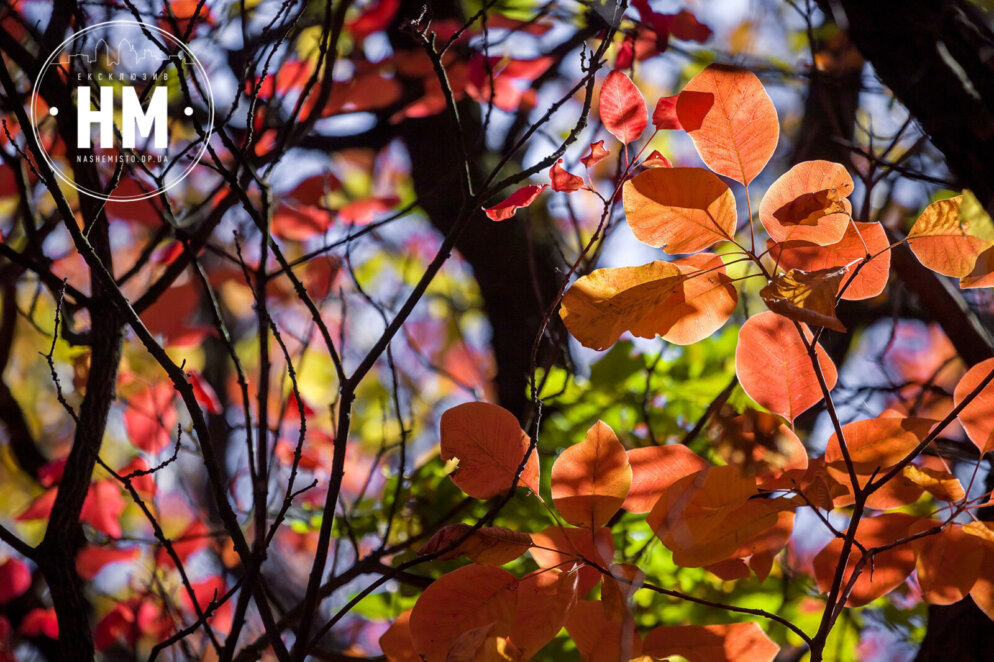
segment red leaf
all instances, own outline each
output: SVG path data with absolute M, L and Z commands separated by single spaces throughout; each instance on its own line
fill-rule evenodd
M 560 567 L 571 559 L 576 559 L 577 563 L 582 563 L 578 557 L 582 557 L 605 567 L 611 565 L 614 554 L 614 544 L 610 529 L 604 528 L 593 530 L 577 528 L 566 528 L 554 525 L 540 532 L 531 534 L 533 543 L 530 553 L 537 564 L 542 568 Z M 579 569 L 579 595 L 586 595 L 601 579 L 601 572 L 593 567 L 585 565 Z
M 596 528 L 603 526 L 618 510 L 628 495 L 632 479 L 632 471 L 624 448 L 610 427 L 598 420 L 588 431 L 583 441 L 565 449 L 553 463 L 551 481 L 554 506 L 566 521 L 577 526 Z
M 567 171 L 561 167 L 562 159 L 559 159 L 556 164 L 552 167 L 549 173 L 552 189 L 558 192 L 573 192 L 584 187 L 584 182 L 582 178 Z
M 125 428 L 132 443 L 139 448 L 147 452 L 156 454 L 171 445 L 171 434 L 178 419 L 173 403 L 174 393 L 173 387 L 167 382 L 161 382 L 144 389 L 129 399 L 124 415 Z
M 105 565 L 135 560 L 140 556 L 140 547 L 122 548 L 105 547 L 94 545 L 87 545 L 76 556 L 76 570 L 84 580 L 92 580 L 102 569 Z
M 604 146 L 604 140 L 600 140 L 590 144 L 590 147 L 587 155 L 583 156 L 580 160 L 587 169 L 591 168 L 609 155 L 610 153 Z
M 387 28 L 400 6 L 400 0 L 380 0 L 366 9 L 354 20 L 348 23 L 347 28 L 356 40 L 361 40 L 370 35 Z
M 0 604 L 5 604 L 25 593 L 31 587 L 31 571 L 27 564 L 12 557 L 0 564 Z
M 621 44 L 618 48 L 615 63 L 615 68 L 621 70 L 628 69 L 634 61 L 635 38 L 635 32 L 628 32 L 625 36 Z
M 121 536 L 122 531 L 119 519 L 124 510 L 126 505 L 121 493 L 121 489 L 116 481 L 109 479 L 94 482 L 90 487 L 80 515 L 81 520 L 89 524 L 97 530 L 109 536 L 116 538 Z
M 642 163 L 643 166 L 648 167 L 660 167 L 671 168 L 673 167 L 671 162 L 657 150 L 654 150 Z
M 638 89 L 626 74 L 618 70 L 613 70 L 608 75 L 601 89 L 599 100 L 600 117 L 606 129 L 625 144 L 635 141 L 641 136 L 648 123 L 648 115 L 644 99 Z
M 685 626 L 658 626 L 646 635 L 642 653 L 656 659 L 679 655 L 689 660 L 706 660 L 710 662 L 772 662 L 780 647 L 766 636 L 756 623 L 736 623 L 727 625 Z
M 18 630 L 21 635 L 28 637 L 36 637 L 45 636 L 52 639 L 58 639 L 59 630 L 58 623 L 54 608 L 35 608 L 26 614 L 20 625 Z
M 652 116 L 652 122 L 657 130 L 682 130 L 683 128 L 677 115 L 677 102 L 680 95 L 675 95 L 670 97 L 664 97 L 659 99 Z
M 399 202 L 399 198 L 395 196 L 380 196 L 361 199 L 349 203 L 339 210 L 338 219 L 344 223 L 360 226 L 370 224 L 377 216 L 391 211 Z
M 502 202 L 492 207 L 485 209 L 487 216 L 494 221 L 503 221 L 513 217 L 517 209 L 528 206 L 535 201 L 541 192 L 548 188 L 548 185 L 528 185 L 519 189 Z
M 131 477 L 131 483 L 134 488 L 140 495 L 151 496 L 156 493 L 156 485 L 154 476 L 148 473 Z M 122 476 L 126 476 L 133 473 L 142 472 L 146 472 L 150 470 L 150 466 L 144 458 L 138 457 L 128 464 L 120 468 L 117 472 Z
M 218 415 L 222 414 L 222 406 L 215 392 L 209 383 L 196 371 L 191 371 L 188 375 L 191 386 L 196 400 L 209 414 Z
M 16 521 L 29 521 L 48 518 L 54 505 L 57 494 L 57 488 L 51 488 L 37 497 L 28 506 L 28 507 L 17 516 Z
M 665 489 L 681 478 L 709 467 L 709 463 L 681 443 L 663 446 L 653 446 L 629 450 L 627 454 L 633 474 L 631 488 L 623 507 L 630 512 L 639 513 L 648 513 Z
M 703 43 L 711 36 L 712 32 L 708 26 L 700 22 L 692 12 L 685 9 L 675 14 L 669 16 L 669 26 L 670 34 L 674 37 L 681 40 Z

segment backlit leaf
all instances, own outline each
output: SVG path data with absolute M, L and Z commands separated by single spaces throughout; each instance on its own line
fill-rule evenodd
M 576 526 L 596 528 L 606 523 L 621 506 L 628 494 L 632 479 L 632 472 L 625 449 L 609 426 L 599 420 L 587 433 L 586 438 L 581 442 L 565 449 L 553 464 L 551 478 L 553 503 L 560 515 L 568 522 Z
M 567 617 L 566 629 L 583 658 L 587 662 L 617 662 L 631 659 L 639 654 L 641 646 L 641 639 L 631 620 L 624 620 L 610 617 L 600 601 L 580 600 Z
M 845 275 L 840 284 L 840 289 L 848 283 L 842 298 L 848 300 L 861 300 L 879 295 L 886 288 L 890 267 L 889 242 L 883 226 L 878 223 L 868 223 L 850 222 L 841 241 L 827 246 L 805 241 L 787 241 L 779 244 L 770 240 L 768 244 L 771 256 L 782 269 L 802 269 L 810 271 L 837 268 L 845 268 Z M 871 260 L 861 266 L 850 283 L 850 278 L 858 265 L 867 255 L 874 256 Z
M 582 178 L 567 171 L 561 167 L 562 159 L 560 159 L 551 169 L 549 173 L 552 190 L 559 192 L 573 192 L 584 187 L 584 182 Z
M 936 421 L 929 419 L 882 416 L 877 418 L 860 420 L 844 425 L 842 429 L 853 464 L 858 473 L 871 473 L 878 468 L 883 469 L 895 465 L 919 445 Z M 843 460 L 842 450 L 837 436 L 833 433 L 826 448 L 825 457 L 827 462 L 838 462 Z
M 487 216 L 492 220 L 497 222 L 506 220 L 513 217 L 517 209 L 526 207 L 533 203 L 537 198 L 549 185 L 528 185 L 519 189 L 503 201 L 492 207 L 485 209 Z
M 737 216 L 734 196 L 726 184 L 712 173 L 700 168 L 651 168 L 623 184 L 623 199 L 627 220 L 636 238 L 649 245 L 662 248 L 669 254 L 696 253 L 720 241 L 728 241 L 734 236 Z
M 770 411 L 791 420 L 824 398 L 805 346 L 793 322 L 773 312 L 764 312 L 750 317 L 741 328 L 736 353 L 736 372 L 743 389 L 758 403 Z M 836 367 L 821 345 L 815 347 L 819 363 L 828 389 L 834 388 L 837 378 Z M 806 338 L 811 342 L 812 334 L 802 325 Z
M 952 604 L 964 598 L 970 591 L 977 578 L 984 555 L 985 544 L 979 539 L 964 532 L 962 525 L 950 524 L 937 533 L 920 538 L 912 542 L 917 554 L 916 568 L 924 599 L 931 604 Z M 910 533 L 918 533 L 930 530 L 940 525 L 939 521 L 921 520 Z
M 682 129 L 677 113 L 676 107 L 679 95 L 668 97 L 663 97 L 659 99 L 652 115 L 652 122 L 657 130 L 677 130 Z
M 913 465 L 907 465 L 903 471 L 903 476 L 921 487 L 937 499 L 944 501 L 960 501 L 965 495 L 965 491 L 959 480 L 948 471 L 926 467 L 920 467 Z
M 762 199 L 759 211 L 761 221 L 768 234 L 775 242 L 802 241 L 824 246 L 834 244 L 842 240 L 851 219 L 851 205 L 848 198 L 853 189 L 853 181 L 846 169 L 840 164 L 824 161 L 808 161 L 797 164 L 773 183 Z
M 627 454 L 632 471 L 632 485 L 623 507 L 630 512 L 639 513 L 648 513 L 667 487 L 682 477 L 702 470 L 709 466 L 705 460 L 682 444 L 672 444 L 663 446 L 653 446 L 629 450 Z
M 763 169 L 775 150 L 779 136 L 779 124 L 775 107 L 758 78 L 747 70 L 722 65 L 712 64 L 690 81 L 680 94 L 677 103 L 677 114 L 682 127 L 688 132 L 705 164 L 716 173 L 730 177 L 746 185 Z
M 514 626 L 510 635 L 510 643 L 521 652 L 521 659 L 526 660 L 530 659 L 562 629 L 569 612 L 577 602 L 578 574 L 575 570 L 551 570 L 535 572 L 521 579 L 517 588 L 517 610 Z
M 426 588 L 412 609 L 409 624 L 414 650 L 428 662 L 446 662 L 446 656 L 459 637 L 470 630 L 493 624 L 493 636 L 507 636 L 511 632 L 515 620 L 517 579 L 506 571 L 498 568 L 475 565 L 468 565 L 443 575 Z
M 779 651 L 779 646 L 769 639 L 756 623 L 734 623 L 725 625 L 711 625 L 659 626 L 647 633 L 643 646 L 643 653 L 657 659 L 669 656 L 681 656 L 691 662 L 772 662 Z
M 483 527 L 472 533 L 457 545 L 454 544 L 468 534 L 472 527 L 463 523 L 449 524 L 439 530 L 427 543 L 418 550 L 418 555 L 422 556 L 446 550 L 437 558 L 441 560 L 453 559 L 463 554 L 474 562 L 483 565 L 492 565 L 499 566 L 514 560 L 526 552 L 531 545 L 531 537 L 527 534 L 500 527 Z
M 509 490 L 530 444 L 528 436 L 521 430 L 513 414 L 498 406 L 474 401 L 446 410 L 441 419 L 441 458 L 446 461 L 457 457 L 459 466 L 451 475 L 453 482 L 469 496 L 479 499 L 488 499 Z M 537 454 L 532 451 L 517 484 L 526 486 L 538 495 L 539 468 Z
M 930 269 L 944 275 L 962 278 L 971 276 L 979 256 L 994 245 L 994 224 L 972 193 L 967 191 L 963 195 L 935 202 L 927 206 L 908 233 L 908 244 L 921 263 Z
M 594 530 L 554 526 L 532 534 L 533 546 L 530 550 L 531 555 L 540 568 L 570 567 L 570 562 L 582 563 L 580 557 L 587 559 L 603 567 L 609 566 L 613 562 L 614 544 L 610 529 L 604 528 Z M 590 565 L 579 568 L 578 574 L 580 595 L 586 595 L 601 579 L 601 572 Z
M 607 76 L 602 86 L 599 98 L 599 107 L 600 117 L 606 129 L 625 144 L 633 142 L 639 138 L 648 124 L 648 114 L 645 101 L 638 89 L 626 74 L 619 70 L 613 70 Z
M 970 440 L 984 453 L 994 449 L 994 379 L 982 389 L 978 395 L 963 408 L 957 416 L 967 433 Z M 994 369 L 994 359 L 988 359 L 975 365 L 961 378 L 954 391 L 954 402 L 957 407 L 967 398 Z

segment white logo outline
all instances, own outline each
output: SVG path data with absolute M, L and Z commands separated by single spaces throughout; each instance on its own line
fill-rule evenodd
M 74 33 L 57 46 L 43 64 L 32 89 L 30 109 L 31 129 L 43 157 L 57 178 L 78 192 L 105 202 L 136 202 L 159 196 L 184 180 L 199 163 L 207 149 L 213 130 L 215 111 L 212 86 L 205 70 L 198 58 L 184 42 L 166 30 L 146 23 L 133 20 L 118 19 L 94 24 Z M 175 180 L 152 192 L 125 196 L 118 196 L 88 189 L 78 184 L 58 167 L 46 150 L 38 133 L 39 119 L 36 112 L 39 89 L 42 81 L 54 62 L 67 46 L 89 32 L 112 25 L 129 25 L 153 31 L 177 46 L 188 56 L 199 74 L 206 93 L 208 116 L 203 138 L 196 154 L 183 172 Z

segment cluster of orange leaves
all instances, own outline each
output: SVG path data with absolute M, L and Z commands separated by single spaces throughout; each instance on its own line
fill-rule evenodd
M 626 450 L 613 431 L 601 421 L 556 459 L 551 472 L 551 506 L 540 497 L 538 457 L 512 414 L 494 405 L 472 402 L 446 411 L 441 422 L 441 458 L 459 462 L 450 478 L 470 497 L 490 500 L 523 485 L 545 504 L 557 524 L 530 534 L 501 528 L 455 524 L 441 529 L 419 553 L 446 560 L 465 555 L 473 563 L 440 577 L 380 640 L 390 661 L 527 660 L 565 627 L 585 659 L 596 662 L 656 659 L 677 654 L 691 660 L 771 661 L 779 649 L 755 624 L 659 626 L 642 637 L 632 621 L 631 595 L 640 588 L 654 589 L 636 566 L 615 563 L 610 523 L 620 509 L 641 514 L 680 567 L 704 567 L 727 581 L 754 574 L 763 582 L 791 535 L 798 506 L 827 511 L 854 504 L 853 477 L 861 489 L 893 467 L 902 468 L 865 503 L 875 514 L 860 521 L 843 579 L 847 606 L 863 606 L 902 585 L 914 570 L 925 601 L 947 605 L 968 595 L 994 619 L 994 528 L 978 520 L 963 525 L 952 518 L 967 510 L 965 489 L 939 458 L 916 458 L 940 422 L 891 412 L 842 426 L 851 464 L 834 434 L 823 457 L 812 459 L 790 426 L 798 415 L 821 401 L 837 382 L 837 369 L 818 341 L 822 328 L 845 331 L 835 312 L 838 300 L 872 298 L 884 291 L 889 277 L 891 241 L 881 224 L 854 222 L 848 197 L 855 185 L 843 165 L 822 161 L 799 163 L 770 185 L 757 210 L 768 239 L 765 252 L 757 255 L 749 206 L 751 247 L 740 245 L 737 200 L 722 175 L 748 187 L 773 155 L 780 135 L 776 110 L 758 78 L 747 71 L 713 65 L 692 79 L 678 96 L 661 99 L 651 119 L 657 130 L 685 130 L 708 168 L 675 168 L 656 152 L 622 186 L 627 222 L 638 240 L 678 257 L 640 266 L 600 269 L 579 278 L 564 295 L 560 314 L 570 333 L 586 347 L 605 350 L 625 333 L 682 344 L 696 343 L 721 327 L 735 311 L 739 294 L 725 267 L 733 261 L 754 264 L 767 282 L 759 293 L 769 310 L 752 315 L 741 327 L 736 355 L 736 376 L 747 394 L 764 408 L 714 422 L 717 455 L 728 464 L 714 465 L 680 444 Z M 962 288 L 994 285 L 994 227 L 975 199 L 969 193 L 928 205 L 906 239 L 921 263 L 942 274 L 960 278 Z M 598 107 L 605 128 L 627 146 L 640 138 L 649 122 L 645 101 L 627 75 L 613 70 L 602 86 Z M 987 384 L 956 416 L 981 454 L 994 448 L 994 385 Z M 838 567 L 843 540 L 840 534 L 814 558 L 817 587 L 827 593 Z M 493 220 L 506 220 L 536 199 L 549 185 L 528 185 L 486 212 Z M 927 492 L 952 515 L 935 520 L 889 511 L 914 502 Z M 994 371 L 994 358 L 970 369 L 954 390 L 957 407 Z M 550 173 L 552 190 L 568 193 L 586 188 L 583 179 L 566 171 L 559 162 Z M 540 569 L 519 579 L 499 567 L 529 552 Z M 599 140 L 581 161 L 588 168 L 610 153 Z M 739 248 L 724 255 L 703 251 L 721 242 Z M 600 599 L 586 599 L 598 584 Z

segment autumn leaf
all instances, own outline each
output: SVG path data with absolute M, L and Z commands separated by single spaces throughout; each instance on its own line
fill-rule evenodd
M 774 182 L 761 201 L 759 212 L 761 222 L 774 242 L 799 241 L 809 242 L 822 246 L 831 245 L 841 241 L 851 220 L 851 204 L 847 198 L 853 190 L 853 181 L 847 170 L 841 164 L 825 161 L 806 161 L 796 165 Z
M 632 470 L 632 484 L 623 506 L 628 512 L 640 513 L 648 513 L 666 488 L 680 478 L 707 468 L 709 463 L 681 443 L 662 446 L 651 446 L 627 451 L 629 463 Z
M 565 626 L 567 631 L 586 662 L 617 662 L 630 659 L 640 654 L 641 638 L 635 628 L 633 621 L 610 617 L 601 601 L 580 600 L 569 614 Z
M 658 626 L 647 633 L 643 645 L 643 653 L 657 659 L 680 656 L 691 662 L 772 662 L 780 649 L 760 628 L 756 623 L 734 623 L 725 625 L 706 625 Z
M 916 566 L 916 554 L 911 544 L 902 544 L 874 555 L 872 572 L 867 564 L 856 580 L 846 605 L 854 607 L 865 605 L 900 586 Z M 855 538 L 866 549 L 888 545 L 908 536 L 911 529 L 918 521 L 917 517 L 901 513 L 889 513 L 874 517 L 864 517 L 856 530 Z M 836 538 L 817 554 L 814 560 L 814 572 L 820 590 L 825 594 L 829 591 L 839 562 L 843 540 Z M 851 551 L 843 579 L 843 585 L 847 585 L 858 562 L 863 553 L 855 546 Z
M 922 488 L 938 500 L 945 501 L 959 501 L 965 497 L 965 491 L 959 480 L 948 471 L 926 467 L 920 467 L 913 465 L 907 465 L 902 472 L 904 477 Z
M 773 312 L 763 312 L 749 318 L 741 328 L 736 353 L 736 373 L 743 388 L 750 397 L 765 408 L 792 421 L 801 413 L 821 401 L 824 397 L 806 348 L 793 322 Z M 828 388 L 833 388 L 837 379 L 837 373 L 833 362 L 820 345 L 815 345 L 816 354 Z M 813 339 L 812 334 L 802 325 L 805 336 L 810 344 Z
M 637 239 L 651 246 L 663 248 L 670 255 L 699 252 L 720 241 L 729 241 L 734 236 L 737 216 L 735 200 L 729 188 L 715 175 L 701 168 L 651 168 L 623 184 L 623 201 L 628 223 Z
M 973 269 L 969 275 L 963 276 L 960 280 L 960 287 L 963 289 L 987 288 L 994 287 L 994 246 L 985 250 L 978 256 Z
M 769 240 L 768 246 L 772 259 L 783 269 L 801 269 L 809 271 L 838 268 L 846 270 L 839 288 L 845 287 L 842 298 L 848 300 L 860 300 L 874 297 L 883 292 L 889 277 L 891 257 L 887 235 L 882 225 L 878 223 L 863 223 L 852 221 L 848 226 L 841 240 L 828 246 L 821 246 L 813 242 L 792 240 L 780 243 Z M 859 264 L 869 255 L 873 258 L 864 264 Z
M 549 185 L 528 185 L 519 189 L 503 201 L 492 207 L 485 209 L 487 216 L 492 220 L 496 222 L 507 220 L 513 217 L 518 208 L 526 207 L 533 203 L 537 198 Z
M 672 264 L 677 266 L 684 278 L 675 290 L 660 307 L 631 327 L 632 333 L 637 336 L 650 338 L 658 335 L 669 342 L 680 345 L 691 345 L 708 337 L 724 325 L 734 312 L 738 301 L 738 296 L 733 282 L 727 274 L 722 257 L 713 254 L 701 253 L 673 260 Z
M 560 314 L 569 332 L 586 347 L 601 350 L 613 345 L 623 333 L 658 311 L 683 281 L 684 277 L 678 266 L 670 262 L 659 261 L 641 266 L 598 269 L 579 279 L 568 289 L 563 298 Z
M 836 294 L 842 282 L 845 272 L 841 267 L 815 271 L 806 271 L 794 269 L 778 274 L 761 290 L 760 295 L 770 310 L 798 322 L 820 326 L 844 333 L 846 329 L 836 316 Z
M 427 662 L 446 662 L 449 651 L 463 633 L 484 626 L 492 626 L 491 634 L 502 638 L 510 634 L 515 623 L 517 579 L 506 571 L 499 568 L 476 565 L 468 565 L 443 575 L 427 587 L 413 608 L 409 620 L 410 635 L 415 650 Z
M 449 409 L 441 417 L 441 458 L 445 461 L 458 458 L 458 467 L 451 475 L 453 482 L 469 496 L 479 499 L 488 499 L 508 491 L 530 446 L 529 437 L 520 428 L 513 414 L 498 406 L 480 402 L 471 402 Z M 531 489 L 535 494 L 539 493 L 539 469 L 537 453 L 532 451 L 517 483 Z
M 653 150 L 651 154 L 643 160 L 642 165 L 648 168 L 654 168 L 658 167 L 667 168 L 672 168 L 673 166 L 671 162 L 657 150 Z
M 958 413 L 957 418 L 965 430 L 969 438 L 982 454 L 994 449 L 994 380 L 992 380 Z M 980 384 L 994 369 L 994 359 L 988 359 L 973 366 L 960 380 L 956 386 L 953 396 L 954 404 L 958 407 Z
M 579 565 L 581 556 L 605 568 L 612 563 L 614 552 L 614 544 L 610 528 L 593 529 L 563 527 L 555 525 L 531 534 L 533 545 L 529 552 L 540 568 L 569 567 L 568 562 L 573 558 Z M 587 565 L 578 569 L 579 595 L 586 595 L 601 579 L 601 573 L 597 568 Z
M 681 124 L 693 141 L 704 163 L 713 171 L 748 185 L 765 166 L 775 150 L 779 136 L 779 124 L 775 107 L 758 78 L 747 70 L 712 63 L 688 83 L 678 97 L 677 114 Z
M 0 605 L 4 605 L 23 594 L 31 587 L 31 572 L 27 564 L 16 558 L 10 557 L 0 563 Z
M 943 275 L 961 278 L 969 278 L 974 270 L 979 256 L 994 245 L 994 224 L 974 195 L 968 191 L 962 195 L 935 202 L 927 206 L 908 233 L 908 244 L 914 254 L 923 265 Z
M 571 193 L 584 187 L 584 182 L 582 178 L 572 174 L 561 167 L 562 159 L 560 159 L 554 164 L 549 173 L 551 183 L 553 191 Z
M 607 76 L 600 91 L 599 102 L 600 117 L 606 129 L 625 144 L 632 143 L 640 137 L 648 123 L 648 115 L 646 105 L 641 93 L 628 76 L 620 70 L 613 70 Z
M 670 97 L 662 97 L 658 101 L 652 116 L 652 120 L 653 124 L 657 130 L 679 130 L 683 128 L 680 123 L 676 108 L 679 95 L 675 95 Z
M 873 419 L 857 420 L 841 427 L 854 467 L 858 473 L 868 474 L 878 469 L 884 469 L 898 463 L 914 450 L 937 422 L 930 419 L 881 416 Z M 825 453 L 826 462 L 839 462 L 844 458 L 838 437 L 833 433 L 828 442 Z
M 609 426 L 599 420 L 588 432 L 583 441 L 565 449 L 553 464 L 551 478 L 553 504 L 564 520 L 576 526 L 595 528 L 603 526 L 619 509 L 627 496 L 632 480 L 632 472 L 625 449 Z
M 578 600 L 578 572 L 574 570 L 553 570 L 535 572 L 521 579 L 517 588 L 517 605 L 515 621 L 508 642 L 519 651 L 521 660 L 529 660 L 561 631 L 565 624 L 567 616 Z
M 600 140 L 590 144 L 588 153 L 579 160 L 581 161 L 587 169 L 591 168 L 609 155 L 610 153 L 604 146 L 604 140 Z
M 469 524 L 457 523 L 444 526 L 423 546 L 417 552 L 419 556 L 429 555 L 453 547 L 436 558 L 440 560 L 449 560 L 464 555 L 474 562 L 483 565 L 499 566 L 510 562 L 524 554 L 531 547 L 531 537 L 527 534 L 500 527 L 483 527 L 475 531 L 457 545 L 453 544 L 465 536 L 472 528 Z
M 423 662 L 415 651 L 410 629 L 410 617 L 412 609 L 408 609 L 401 613 L 379 639 L 380 648 L 389 662 Z
M 951 604 L 963 599 L 970 591 L 977 579 L 984 556 L 985 543 L 964 531 L 961 525 L 951 522 L 937 533 L 919 538 L 912 543 L 917 555 L 916 565 L 919 585 L 926 601 L 931 604 Z M 943 523 L 935 520 L 920 520 L 908 534 L 915 534 L 939 527 Z
M 141 551 L 140 547 L 120 548 L 89 545 L 80 550 L 76 557 L 76 570 L 83 579 L 92 580 L 106 565 L 124 562 L 133 561 L 139 558 Z

